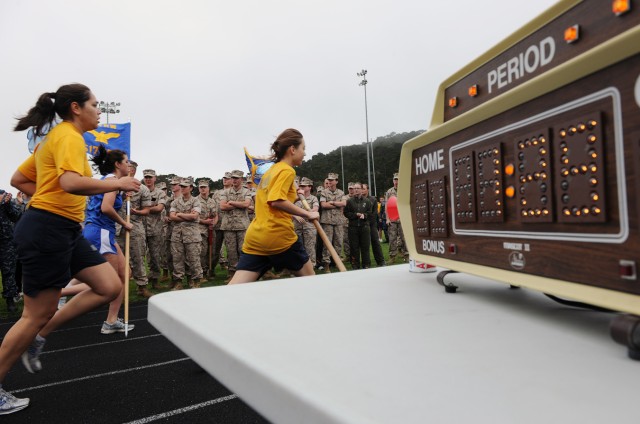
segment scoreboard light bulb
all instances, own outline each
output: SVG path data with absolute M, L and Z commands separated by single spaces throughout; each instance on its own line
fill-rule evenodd
M 591 164 L 589 165 L 589 169 L 592 173 L 596 173 L 598 169 L 596 165 L 595 164 Z
M 577 133 L 577 128 L 574 126 L 572 126 L 569 130 L 569 135 L 573 135 Z
M 589 150 L 588 154 L 592 159 L 596 159 L 598 157 L 597 153 L 594 149 L 590 149 L 592 150 Z
M 454 96 L 455 97 L 451 97 L 448 102 L 450 108 L 454 108 L 458 106 L 458 98 Z
M 550 212 L 549 211 L 549 210 L 545 208 L 545 209 L 542 210 L 542 214 L 546 216 L 548 216 Z
M 478 88 L 477 84 L 475 84 L 468 88 L 468 93 L 470 97 L 476 97 L 478 94 Z
M 592 192 L 590 196 L 591 200 L 595 202 L 599 200 L 599 197 L 598 193 L 594 192 Z
M 595 206 L 591 208 L 591 212 L 592 214 L 597 215 L 601 213 L 601 209 Z
M 631 1 L 629 0 L 613 0 L 612 5 L 612 9 L 613 13 L 617 16 L 619 16 L 630 11 L 631 7 Z
M 579 25 L 577 24 L 572 26 L 565 29 L 564 34 L 564 40 L 569 44 L 576 42 L 579 38 Z
M 586 129 L 586 125 L 582 123 L 581 122 L 578 126 L 578 131 L 580 132 L 584 132 Z
M 513 186 L 509 186 L 505 189 L 505 193 L 508 198 L 513 198 L 515 195 L 515 187 Z
M 588 128 L 591 129 L 595 128 L 597 125 L 597 121 L 593 120 L 590 120 L 588 123 Z
M 593 144 L 594 143 L 597 141 L 597 137 L 595 135 L 591 134 L 592 135 L 589 135 L 587 139 L 589 143 Z
M 541 144 L 544 144 L 546 142 L 546 138 L 543 136 L 542 136 L 538 138 L 540 139 L 539 140 Z
M 589 181 L 590 185 L 593 187 L 597 186 L 598 182 L 599 181 L 595 178 L 590 178 Z
M 588 215 L 590 213 L 590 209 L 586 207 L 583 207 L 582 212 L 584 215 Z
M 514 175 L 515 171 L 515 166 L 511 163 L 510 163 L 505 166 L 505 170 L 504 171 L 507 176 L 510 176 Z
M 571 211 L 567 208 L 563 208 L 563 213 L 565 216 L 569 216 L 571 215 Z

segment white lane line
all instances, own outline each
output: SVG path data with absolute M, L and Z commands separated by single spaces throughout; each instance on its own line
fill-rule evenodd
M 140 419 L 126 423 L 124 424 L 143 424 L 181 414 L 212 405 L 232 400 L 237 398 L 237 395 L 234 394 L 227 396 L 200 403 L 177 409 L 159 414 Z
M 83 345 L 67 348 L 48 351 L 43 351 L 40 355 L 44 355 L 49 353 L 60 352 L 95 346 L 108 345 L 108 344 L 139 340 L 154 337 L 163 336 L 159 333 L 150 335 L 137 337 L 130 337 L 119 339 L 106 342 L 102 342 L 85 345 Z M 108 338 L 113 335 L 103 335 L 103 337 Z M 4 339 L 0 339 L 1 342 Z
M 120 374 L 138 371 L 141 370 L 168 365 L 192 359 L 188 357 L 178 359 L 160 363 L 142 366 L 98 374 L 86 376 L 78 378 L 66 380 L 35 386 L 14 390 L 12 390 L 12 393 L 20 393 L 25 391 L 34 390 L 56 386 L 71 383 L 115 375 Z
M 92 328 L 101 327 L 102 323 L 98 324 L 94 324 L 82 326 L 70 327 L 66 327 L 61 329 L 55 330 L 51 333 L 56 333 L 70 331 L 81 329 Z M 129 323 L 132 323 L 140 321 L 147 321 L 146 317 L 133 320 L 129 320 Z
M 154 334 L 145 336 L 126 338 L 119 339 L 106 342 L 94 343 L 85 345 L 81 345 L 72 347 L 59 349 L 48 351 L 43 351 L 40 356 L 47 354 L 63 352 L 93 347 L 125 342 L 130 341 L 135 341 L 149 338 L 162 336 L 162 334 Z

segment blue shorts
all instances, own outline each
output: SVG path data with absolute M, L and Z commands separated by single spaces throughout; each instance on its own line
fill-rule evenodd
M 34 297 L 43 289 L 65 287 L 74 275 L 86 268 L 104 263 L 105 259 L 98 253 L 97 249 L 82 236 L 81 224 L 50 212 L 29 207 L 15 226 L 14 237 L 17 247 L 18 258 L 21 262 L 23 267 L 23 290 L 26 296 Z
M 256 272 L 261 276 L 273 267 L 277 273 L 285 269 L 293 271 L 299 271 L 309 261 L 309 257 L 305 250 L 303 245 L 298 238 L 294 244 L 285 251 L 278 254 L 265 256 L 261 255 L 248 254 L 243 251 L 239 259 L 236 269 L 241 270 Z
M 117 254 L 115 234 L 105 229 L 91 223 L 87 223 L 83 230 L 83 236 L 93 245 L 97 248 L 100 254 L 110 253 L 111 254 Z

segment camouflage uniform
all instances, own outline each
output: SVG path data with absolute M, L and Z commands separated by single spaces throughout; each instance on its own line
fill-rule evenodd
M 316 260 L 316 253 L 317 231 L 315 226 L 311 222 L 307 221 L 300 223 L 295 219 L 293 221 L 295 231 L 303 245 L 313 265 L 315 266 Z M 308 195 L 310 196 L 305 198 L 311 210 L 319 207 L 319 202 L 317 197 L 313 195 Z M 294 204 L 300 207 L 304 208 L 301 200 L 297 200 Z
M 7 301 L 8 307 L 14 303 L 14 298 L 18 296 L 18 292 L 15 273 L 16 273 L 17 255 L 16 246 L 13 239 L 13 234 L 14 224 L 19 218 L 21 214 L 21 209 L 13 200 L 9 200 L 9 194 L 2 194 L 0 197 L 0 270 L 2 277 L 2 283 L 3 287 L 2 296 Z
M 340 207 L 332 209 L 323 209 L 321 215 L 320 222 L 324 231 L 338 254 L 342 251 L 342 246 L 344 237 L 343 233 L 344 223 L 343 208 Z M 345 200 L 345 195 L 343 191 L 337 188 L 333 193 L 330 189 L 324 189 L 319 202 L 341 201 Z M 322 262 L 326 264 L 330 263 L 331 257 L 328 249 L 324 245 L 322 256 Z
M 194 283 L 199 281 L 202 277 L 202 269 L 200 263 L 200 242 L 201 238 L 198 220 L 192 221 L 174 221 L 174 225 L 171 237 L 171 243 L 174 269 L 173 274 L 174 282 L 181 283 L 185 275 L 185 264 L 189 271 L 189 280 Z M 170 213 L 190 213 L 193 211 L 200 213 L 201 209 L 201 203 L 198 197 L 191 196 L 187 201 L 182 197 L 174 200 L 171 204 Z
M 399 218 L 396 222 L 389 219 L 387 213 L 387 218 L 389 221 L 388 227 L 389 241 L 389 251 L 390 261 L 392 264 L 399 250 L 406 260 L 408 254 L 401 224 Z M 387 202 L 390 197 L 397 197 L 397 191 L 393 186 L 385 193 L 385 199 Z
M 226 245 L 228 258 L 228 267 L 229 273 L 235 272 L 241 251 L 246 231 L 250 223 L 247 208 L 237 208 L 229 211 L 223 211 L 221 228 L 224 232 L 224 240 Z M 243 202 L 241 201 L 251 200 L 251 192 L 245 188 L 241 188 L 237 191 L 232 187 L 223 192 L 221 196 L 221 202 L 236 201 Z
M 226 266 L 227 260 L 222 251 L 222 246 L 224 242 L 224 231 L 221 230 L 221 226 L 224 214 L 227 213 L 220 210 L 220 204 L 222 193 L 226 190 L 221 189 L 214 192 L 212 198 L 216 208 L 216 212 L 219 218 L 213 229 L 214 231 L 214 247 L 212 262 L 212 268 L 214 271 L 216 266 L 219 262 L 222 267 Z
M 162 252 L 164 245 L 163 230 L 162 211 L 154 213 L 152 212 L 148 215 L 144 217 L 146 236 L 146 242 L 148 250 L 147 260 L 149 267 L 149 273 L 148 277 L 154 286 L 161 274 L 161 264 Z M 150 192 L 151 200 L 151 207 L 163 204 L 163 211 L 166 204 L 166 194 L 160 188 L 156 187 Z
M 365 268 L 370 268 L 370 236 L 369 232 L 370 228 L 370 217 L 372 206 L 369 198 L 355 195 L 356 196 L 350 197 L 344 210 L 344 216 L 348 219 L 349 223 L 348 231 L 352 249 L 350 260 L 353 269 L 359 269 L 361 265 Z M 366 219 L 360 219 L 356 214 L 363 214 Z
M 146 253 L 146 237 L 144 216 L 131 214 L 130 221 L 133 225 L 133 229 L 130 232 L 130 263 L 133 277 L 139 287 L 143 287 L 148 284 L 148 280 L 144 261 L 144 257 Z M 144 185 L 140 185 L 140 190 L 133 195 L 130 200 L 131 209 L 140 210 L 152 206 L 150 190 Z M 125 249 L 125 236 L 126 232 L 121 231 L 121 226 L 117 225 L 117 235 L 116 240 L 123 250 Z M 120 216 L 126 220 L 126 200 L 119 212 Z
M 200 244 L 200 258 L 202 270 L 204 275 L 209 273 L 209 263 L 208 259 L 209 247 L 209 225 L 204 225 L 200 224 L 199 227 L 201 237 Z M 215 217 L 217 213 L 217 206 L 214 199 L 209 197 L 205 199 L 200 195 L 199 197 L 201 209 L 200 214 L 200 219 L 207 219 Z M 212 234 L 212 247 L 213 249 L 215 234 Z M 212 267 L 214 266 L 212 261 Z
M 168 197 L 165 204 L 165 217 L 163 221 L 164 250 L 165 254 L 165 268 L 169 271 L 169 275 L 173 275 L 173 256 L 171 250 L 171 238 L 174 226 L 174 222 L 168 219 L 172 202 L 175 200 L 175 197 Z

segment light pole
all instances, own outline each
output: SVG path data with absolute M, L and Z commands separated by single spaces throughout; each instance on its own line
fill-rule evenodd
M 99 106 L 101 113 L 106 113 L 107 119 L 106 123 L 108 126 L 109 122 L 109 115 L 111 114 L 115 114 L 120 113 L 120 109 L 116 109 L 120 106 L 121 102 L 109 102 L 99 101 Z
M 369 145 L 368 122 L 367 96 L 366 86 L 368 82 L 366 78 L 367 71 L 368 70 L 364 69 L 356 75 L 363 78 L 359 85 L 364 87 L 365 103 L 365 110 L 366 132 L 366 142 L 367 164 L 368 187 L 371 188 L 371 175 L 370 170 L 369 149 Z

